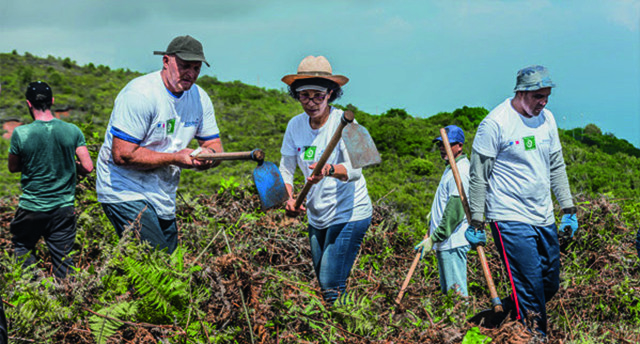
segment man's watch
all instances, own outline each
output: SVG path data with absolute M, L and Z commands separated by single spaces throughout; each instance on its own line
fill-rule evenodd
M 330 164 L 330 168 L 328 174 L 328 176 L 333 176 L 335 172 L 335 169 L 333 164 Z

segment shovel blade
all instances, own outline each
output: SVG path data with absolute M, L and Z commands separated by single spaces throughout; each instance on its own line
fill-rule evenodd
M 366 128 L 354 122 L 346 126 L 342 134 L 342 138 L 346 146 L 352 166 L 355 168 L 360 168 L 378 164 L 381 162 L 381 158 L 373 140 Z
M 265 161 L 253 170 L 253 178 L 262 205 L 262 209 L 265 210 L 281 204 L 288 199 L 288 196 L 284 182 L 279 170 L 274 163 Z

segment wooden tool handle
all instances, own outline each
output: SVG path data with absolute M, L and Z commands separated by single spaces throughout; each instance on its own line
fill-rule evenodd
M 195 159 L 200 160 L 206 160 L 210 161 L 215 160 L 246 160 L 263 161 L 265 156 L 265 152 L 260 149 L 254 149 L 253 151 L 241 152 L 231 152 L 217 153 L 213 153 L 206 151 L 201 152 L 197 155 L 196 155 Z
M 415 256 L 411 266 L 404 281 L 397 297 L 394 302 L 399 305 L 403 297 L 405 291 L 419 262 L 420 261 L 421 251 L 418 251 Z M 423 240 L 426 240 L 429 236 L 429 231 L 428 229 Z
M 319 175 L 326 162 L 333 152 L 333 151 L 340 140 L 342 136 L 342 132 L 345 126 L 350 123 L 354 121 L 354 114 L 348 110 L 344 112 L 340 122 L 334 134 L 317 163 L 313 171 L 312 172 L 311 176 Z M 312 184 L 306 183 L 297 198 L 296 197 L 295 209 L 298 209 L 311 188 Z
M 440 131 L 442 139 L 447 155 L 449 162 L 463 206 L 467 219 L 468 223 L 471 224 L 471 214 L 469 206 L 457 166 L 448 138 L 445 128 L 441 128 Z M 483 246 L 478 245 L 476 249 L 478 253 L 485 278 L 490 291 L 491 300 L 494 307 L 494 311 L 499 312 L 503 311 L 500 300 L 497 295 L 497 293 L 484 252 Z

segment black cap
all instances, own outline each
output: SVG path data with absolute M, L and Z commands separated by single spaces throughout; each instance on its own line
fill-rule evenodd
M 185 61 L 199 61 L 203 62 L 208 66 L 210 66 L 206 60 L 203 51 L 203 46 L 199 41 L 188 35 L 183 36 L 179 36 L 173 39 L 169 44 L 166 51 L 154 51 L 154 55 L 175 55 L 179 58 Z
M 40 81 L 36 81 L 29 84 L 26 90 L 25 96 L 28 101 L 32 103 L 51 103 L 53 98 L 52 91 L 49 85 L 44 82 Z

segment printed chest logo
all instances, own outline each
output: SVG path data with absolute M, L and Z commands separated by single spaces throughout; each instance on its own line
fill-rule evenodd
M 523 142 L 525 147 L 525 151 L 533 150 L 537 149 L 536 148 L 535 136 L 529 136 L 527 137 L 523 137 Z
M 312 161 L 314 160 L 316 155 L 316 151 L 317 147 L 315 146 L 305 146 L 304 149 L 304 153 L 303 160 L 306 161 Z
M 175 130 L 175 119 L 168 119 L 166 123 L 166 130 L 167 134 L 173 134 Z

